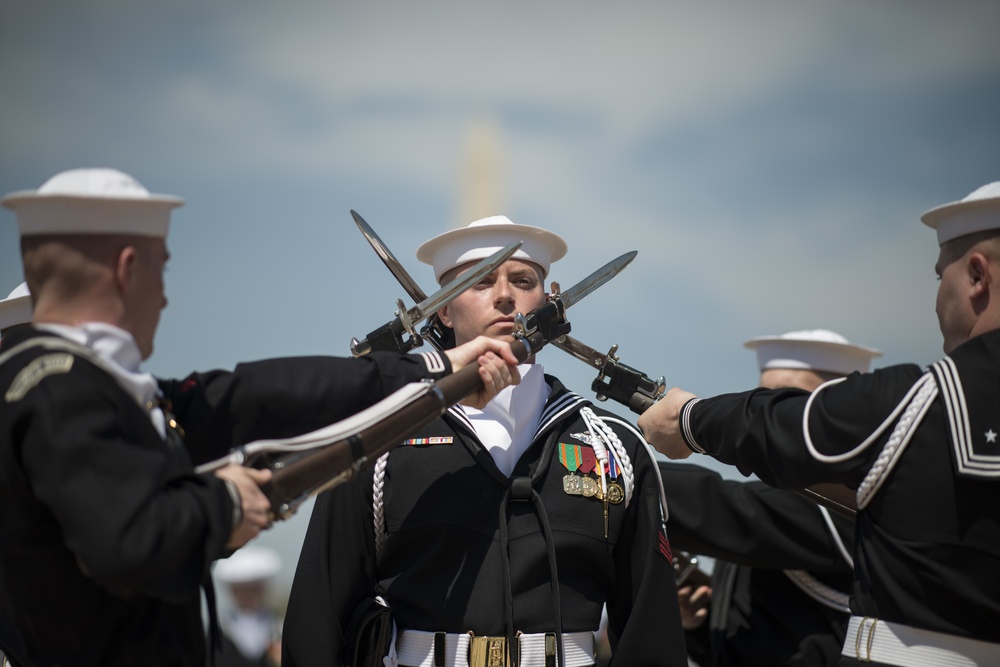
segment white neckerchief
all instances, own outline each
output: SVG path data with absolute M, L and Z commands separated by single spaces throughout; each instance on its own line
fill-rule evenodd
M 509 477 L 518 460 L 531 443 L 550 390 L 545 381 L 543 366 L 536 364 L 524 364 L 517 366 L 521 376 L 520 384 L 506 387 L 481 410 L 466 406 L 462 406 L 474 427 L 478 438 L 490 453 L 501 472 Z
M 44 323 L 36 325 L 37 329 L 53 333 L 88 348 L 107 364 L 124 386 L 129 388 L 140 405 L 149 410 L 150 418 L 161 437 L 165 437 L 165 420 L 161 409 L 155 406 L 155 400 L 159 394 L 159 386 L 152 374 L 141 372 L 139 366 L 142 360 L 141 353 L 134 339 L 130 333 L 111 324 L 100 322 L 87 322 L 77 326 Z

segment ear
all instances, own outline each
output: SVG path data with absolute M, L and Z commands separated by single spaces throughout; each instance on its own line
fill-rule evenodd
M 438 317 L 442 323 L 446 326 L 450 328 L 454 328 L 449 314 L 449 307 L 446 305 L 437 311 Z
M 971 253 L 967 262 L 967 267 L 971 292 L 971 296 L 974 298 L 988 294 L 991 282 L 991 269 L 989 260 L 980 251 Z
M 114 276 L 116 285 L 121 292 L 125 292 L 135 275 L 137 259 L 137 249 L 133 246 L 125 246 L 118 254 L 116 259 Z

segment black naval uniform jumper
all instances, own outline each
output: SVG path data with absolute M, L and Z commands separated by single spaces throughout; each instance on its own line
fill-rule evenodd
M 667 526 L 673 548 L 717 559 L 712 575 L 713 593 L 710 619 L 696 631 L 686 632 L 689 652 L 702 667 L 756 666 L 760 665 L 810 667 L 838 665 L 849 615 L 816 600 L 796 585 L 784 570 L 805 570 L 819 583 L 846 596 L 853 574 L 816 503 L 794 492 L 771 487 L 761 482 L 725 480 L 715 471 L 689 463 L 659 463 L 670 512 Z M 854 545 L 854 522 L 831 512 L 830 519 L 848 553 Z
M 186 435 L 184 442 L 161 438 L 145 409 L 107 372 L 82 356 L 73 355 L 69 369 L 63 352 L 32 347 L 0 365 L 0 551 L 0 645 L 16 667 L 116 665 L 202 665 L 206 658 L 199 589 L 208 580 L 210 564 L 225 553 L 235 510 L 224 482 L 210 474 L 194 475 L 193 465 L 225 454 L 231 446 L 259 437 L 282 437 L 311 430 L 356 413 L 407 382 L 429 377 L 420 358 L 376 354 L 361 360 L 326 358 L 283 359 L 241 364 L 232 372 L 195 373 L 182 381 L 161 381 L 161 387 Z M 27 328 L 4 338 L 5 352 L 32 338 L 62 339 Z
M 372 472 L 318 498 L 296 572 L 283 632 L 283 665 L 290 667 L 345 665 L 345 628 L 354 609 L 364 599 L 378 593 L 387 599 L 398 629 L 500 636 L 506 633 L 504 553 L 507 549 L 514 631 L 530 633 L 554 632 L 556 619 L 548 554 L 551 546 L 556 556 L 563 633 L 597 630 L 605 600 L 609 610 L 609 636 L 615 653 L 613 664 L 632 667 L 687 665 L 668 545 L 662 527 L 658 481 L 651 458 L 636 438 L 619 425 L 612 425 L 627 450 L 635 472 L 635 490 L 629 506 L 610 504 L 608 538 L 604 537 L 603 502 L 564 492 L 562 479 L 569 471 L 560 463 L 557 442 L 581 444 L 580 434 L 588 431 L 579 410 L 590 403 L 568 391 L 554 377 L 546 376 L 551 392 L 533 442 L 517 462 L 511 478 L 537 476 L 533 486 L 540 505 L 508 499 L 505 511 L 500 510 L 513 483 L 498 469 L 459 408 L 454 408 L 413 437 L 454 439 L 448 443 L 400 446 L 389 454 L 384 487 L 385 537 L 377 563 L 374 543 Z M 543 512 L 555 544 L 546 545 L 541 526 Z
M 928 380 L 940 391 L 929 404 L 907 447 L 886 469 L 883 484 L 858 513 L 851 604 L 852 614 L 987 642 L 1000 642 L 1000 479 L 1000 329 L 971 339 L 933 366 Z M 794 390 L 757 390 L 702 400 L 693 399 L 682 409 L 682 430 L 687 444 L 776 486 L 800 487 L 823 481 L 843 483 L 855 488 L 861 486 L 893 432 L 892 425 L 866 449 L 839 462 L 821 462 L 807 450 L 802 421 L 809 396 Z M 917 365 L 898 365 L 866 374 L 855 374 L 814 394 L 807 425 L 816 450 L 823 455 L 848 453 L 878 429 L 924 373 Z M 854 636 L 849 632 L 845 644 L 854 656 Z M 843 665 L 859 664 L 853 657 L 841 659 Z

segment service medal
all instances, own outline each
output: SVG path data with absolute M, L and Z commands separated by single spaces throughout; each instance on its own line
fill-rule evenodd
M 586 477 L 582 477 L 582 495 L 586 497 L 593 497 L 597 495 L 600 489 L 600 486 L 596 480 L 588 476 Z
M 606 496 L 607 496 L 607 501 L 613 504 L 619 504 L 623 502 L 625 497 L 624 491 L 621 485 L 616 482 L 612 482 L 608 484 Z
M 568 474 L 563 477 L 563 488 L 564 492 L 570 495 L 583 495 L 583 486 L 582 482 L 583 478 L 575 474 Z

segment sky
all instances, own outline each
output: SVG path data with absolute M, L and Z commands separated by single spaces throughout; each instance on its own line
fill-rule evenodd
M 147 370 L 168 378 L 265 357 L 311 354 L 347 355 L 350 337 L 360 337 L 391 319 L 398 299 L 412 305 L 358 232 L 348 211 L 361 213 L 427 292 L 433 287 L 432 270 L 415 259 L 416 246 L 438 233 L 466 223 L 460 205 L 472 128 L 487 127 L 496 135 L 497 213 L 562 234 L 571 251 L 551 272 L 564 289 L 623 252 L 640 252 L 625 272 L 568 311 L 574 337 L 603 352 L 617 343 L 622 362 L 702 396 L 748 388 L 758 379 L 753 354 L 741 346 L 750 337 L 823 327 L 884 352 L 874 366 L 933 362 L 943 354 L 934 310 L 936 241 L 919 216 L 1000 177 L 1000 2 L 986 1 L 690 2 L 341 2 L 36 0 L 0 3 L 0 193 L 36 188 L 62 169 L 111 166 L 133 175 L 152 192 L 185 197 L 172 219 L 166 308 Z M 5 209 L 0 214 L 0 293 L 6 294 L 22 280 L 14 215 Z M 555 348 L 538 359 L 569 386 L 587 396 L 594 372 Z M 293 554 L 307 512 L 266 536 Z

